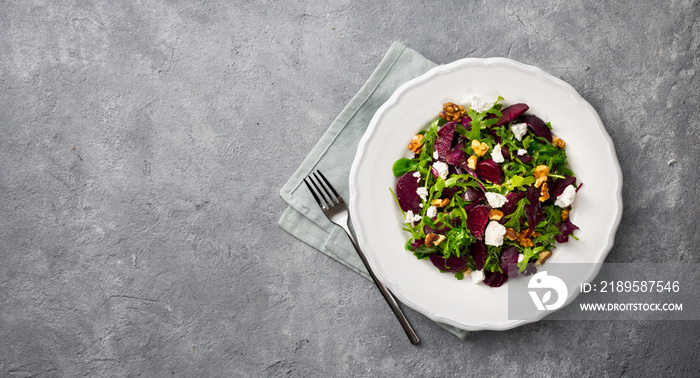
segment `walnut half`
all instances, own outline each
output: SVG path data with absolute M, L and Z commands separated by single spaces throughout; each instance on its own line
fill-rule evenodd
M 425 138 L 422 134 L 418 134 L 413 137 L 411 141 L 408 145 L 407 148 L 415 153 L 419 153 L 424 143 Z
M 446 239 L 447 238 L 443 235 L 431 233 L 427 233 L 424 243 L 425 246 L 430 247 L 437 245 L 439 245 L 442 241 Z

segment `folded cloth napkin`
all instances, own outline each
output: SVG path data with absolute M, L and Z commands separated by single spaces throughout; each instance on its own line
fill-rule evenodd
M 333 258 L 364 277 L 371 279 L 347 236 L 341 228 L 331 223 L 323 214 L 302 181 L 312 170 L 320 169 L 343 198 L 349 198 L 349 172 L 356 153 L 359 142 L 376 111 L 393 93 L 402 84 L 424 73 L 437 65 L 419 54 L 399 43 L 395 42 L 365 84 L 342 111 L 296 171 L 281 189 L 281 196 L 289 205 L 278 222 L 281 228 L 306 243 Z M 466 337 L 467 332 L 438 322 L 439 325 L 462 339 Z

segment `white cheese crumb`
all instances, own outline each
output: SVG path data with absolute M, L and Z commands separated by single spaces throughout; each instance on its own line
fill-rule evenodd
M 482 97 L 477 95 L 473 95 L 471 101 L 471 106 L 472 110 L 473 110 L 480 113 L 484 112 L 488 110 L 492 107 L 495 102 L 496 101 L 489 101 Z
M 499 223 L 495 221 L 491 221 L 487 226 L 485 231 L 484 240 L 486 245 L 497 246 L 501 246 L 503 243 L 503 239 L 506 232 L 506 228 Z
M 576 195 L 576 188 L 572 185 L 568 185 L 564 190 L 556 199 L 555 204 L 560 207 L 565 208 L 569 206 L 574 202 Z
M 470 275 L 471 279 L 474 284 L 477 284 L 483 281 L 485 277 L 483 270 L 477 270 L 470 273 Z
M 414 214 L 412 210 L 408 210 L 405 214 L 405 219 L 404 223 L 413 225 L 415 222 L 419 222 L 420 221 L 422 217 L 418 214 Z
M 504 158 L 502 154 L 502 151 L 500 143 L 493 147 L 493 149 L 491 155 L 493 161 L 497 163 L 501 163 L 504 162 Z
M 492 208 L 498 208 L 502 206 L 507 202 L 507 198 L 504 196 L 498 193 L 486 192 L 485 196 L 489 204 Z
M 426 201 L 429 193 L 427 188 L 425 187 L 420 187 L 418 188 L 417 188 L 416 192 L 420 197 L 423 201 Z
M 522 262 L 523 261 L 525 256 L 523 255 L 525 254 L 520 253 L 518 256 L 518 263 Z
M 521 156 L 527 155 L 527 150 L 523 149 L 519 149 L 517 152 L 518 155 Z
M 428 217 L 433 218 L 437 215 L 437 208 L 434 206 L 430 206 L 427 211 L 426 214 Z
M 436 149 L 433 153 L 433 157 L 436 161 L 439 157 L 439 155 L 437 150 Z
M 519 123 L 511 125 L 511 130 L 518 141 L 522 141 L 523 136 L 527 133 L 527 124 L 525 123 Z
M 421 176 L 420 172 L 416 171 L 412 176 L 417 178 L 420 179 L 421 177 Z
M 439 177 L 440 177 L 444 180 L 447 179 L 447 176 L 449 172 L 449 168 L 447 164 L 444 162 L 439 161 L 434 163 L 432 167 L 436 169 L 438 173 Z

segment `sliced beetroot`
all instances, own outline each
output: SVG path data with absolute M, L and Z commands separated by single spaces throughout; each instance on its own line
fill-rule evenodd
M 516 158 L 522 162 L 522 163 L 526 164 L 532 161 L 533 159 L 533 157 L 527 154 L 523 155 L 520 155 L 516 153 Z
M 464 270 L 467 264 L 468 259 L 466 255 L 458 257 L 454 256 L 447 258 L 447 259 L 440 255 L 435 253 L 429 255 L 430 261 L 439 269 L 445 272 L 458 272 Z
M 466 165 L 467 160 L 465 155 L 461 148 L 457 148 L 461 145 L 458 144 L 455 148 L 450 150 L 444 160 L 449 164 L 453 166 L 459 166 Z
M 485 205 L 478 205 L 470 209 L 467 214 L 467 227 L 475 237 L 479 240 L 483 240 L 485 228 L 489 220 L 488 218 L 489 216 L 490 207 Z
M 503 180 L 503 172 L 501 166 L 495 162 L 491 159 L 487 159 L 482 161 L 477 164 L 476 169 L 476 173 L 479 178 L 483 179 L 498 185 L 502 184 Z
M 502 249 L 499 263 L 501 268 L 505 274 L 512 278 L 517 277 L 518 273 L 517 263 L 519 252 L 516 246 L 508 246 Z
M 437 137 L 435 141 L 435 150 L 437 151 L 440 158 L 445 158 L 450 150 L 455 133 L 455 129 L 457 125 L 457 123 L 453 121 L 450 121 L 440 128 L 437 132 Z
M 528 105 L 523 103 L 519 103 L 507 107 L 501 110 L 502 115 L 494 126 L 501 126 L 506 125 L 513 121 L 525 113 L 529 109 Z
M 398 181 L 396 187 L 396 195 L 400 206 L 405 212 L 410 210 L 417 214 L 420 210 L 421 198 L 416 192 L 420 185 L 418 178 L 413 176 L 416 171 L 410 171 L 401 176 Z
M 487 272 L 489 271 L 485 272 L 485 278 L 483 282 L 487 285 L 491 287 L 499 287 L 503 285 L 507 280 L 508 279 L 508 275 L 498 272 Z
M 529 227 L 527 232 L 525 235 L 526 239 L 533 232 L 537 225 L 545 219 L 545 215 L 541 206 L 539 199 L 540 193 L 540 189 L 533 186 L 528 186 L 527 189 L 526 196 L 530 204 L 525 206 L 525 210 Z
M 550 193 L 550 199 L 554 199 L 563 193 L 566 187 L 570 185 L 574 185 L 576 181 L 576 176 L 565 176 L 565 179 L 554 179 L 550 186 L 548 183 L 549 195 Z
M 467 201 L 474 201 L 483 197 L 484 197 L 484 193 L 472 187 L 467 187 L 465 190 L 464 199 Z
M 533 115 L 523 115 L 521 118 L 522 122 L 527 123 L 528 127 L 533 133 L 535 136 L 544 138 L 551 142 L 552 140 L 552 134 L 545 122 L 538 117 Z
M 518 203 L 521 199 L 525 197 L 525 191 L 512 191 L 506 195 L 506 202 L 501 208 L 501 210 L 504 214 L 504 216 L 510 215 L 517 209 Z
M 482 270 L 485 264 L 488 255 L 486 245 L 482 242 L 477 242 L 469 245 L 469 253 L 472 257 L 474 261 L 477 270 Z

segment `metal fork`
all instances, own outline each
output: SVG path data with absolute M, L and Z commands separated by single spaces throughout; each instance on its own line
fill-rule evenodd
M 415 345 L 421 342 L 393 296 L 383 284 L 378 280 L 368 262 L 365 255 L 359 247 L 348 226 L 348 210 L 346 205 L 341 197 L 321 172 L 319 170 L 311 173 L 303 180 L 324 213 L 330 221 L 343 228 L 350 239 L 355 249 L 374 282 L 398 319 L 412 344 Z

